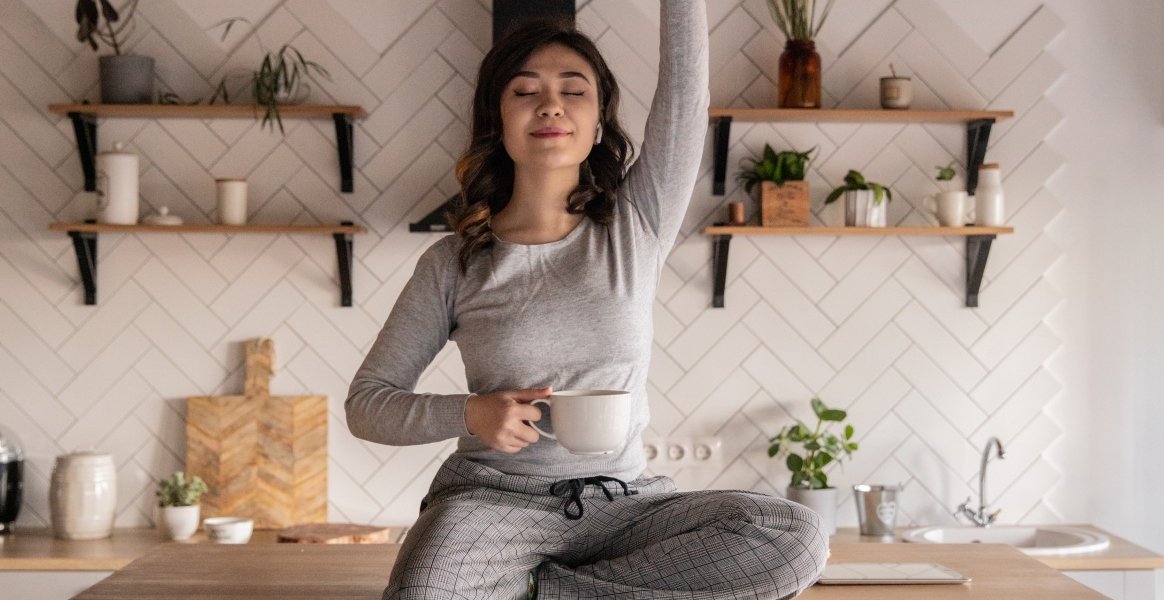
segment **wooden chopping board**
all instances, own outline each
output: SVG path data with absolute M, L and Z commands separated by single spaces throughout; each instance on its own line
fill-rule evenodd
M 203 517 L 222 515 L 252 518 L 256 529 L 281 528 L 300 523 L 318 523 L 327 521 L 327 397 L 320 395 L 292 396 L 271 396 L 269 386 L 275 363 L 273 342 L 267 338 L 246 341 L 245 386 L 244 395 L 187 398 L 187 420 L 186 471 L 204 478 L 210 490 L 202 499 Z
M 389 528 L 373 526 L 342 523 L 322 523 L 297 525 L 286 528 L 278 534 L 278 542 L 283 543 L 314 544 L 373 544 L 393 542 L 393 530 Z

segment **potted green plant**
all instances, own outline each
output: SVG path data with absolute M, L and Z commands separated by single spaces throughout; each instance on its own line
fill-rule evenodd
M 827 0 L 820 12 L 816 12 L 817 0 L 768 0 L 767 4 L 773 19 L 786 39 L 785 48 L 779 59 L 778 80 L 778 107 L 783 108 L 821 108 L 821 59 L 815 48 L 815 38 L 826 19 L 835 0 Z
M 830 192 L 825 201 L 828 205 L 844 195 L 845 199 L 845 226 L 886 227 L 887 203 L 892 200 L 892 191 L 882 184 L 869 181 L 858 171 L 850 170 L 844 178 L 844 183 Z
M 315 75 L 330 81 L 330 74 L 322 65 L 306 59 L 298 49 L 286 43 L 278 51 L 266 53 L 260 66 L 253 74 L 253 89 L 256 102 L 265 110 L 261 126 L 265 127 L 273 122 L 277 124 L 281 133 L 285 134 L 279 110 L 281 105 L 301 103 L 311 91 L 305 80 L 310 79 L 317 82 Z
M 200 500 L 202 495 L 208 491 L 206 483 L 197 475 L 188 476 L 181 470 L 174 472 L 169 478 L 159 481 L 156 492 L 157 502 L 157 510 L 156 521 L 158 526 L 167 537 L 174 540 L 188 539 L 197 530 L 200 514 Z
M 938 171 L 935 179 L 944 190 L 933 196 L 927 196 L 923 201 L 923 206 L 927 212 L 936 217 L 939 225 L 948 227 L 963 226 L 965 215 L 968 205 L 968 195 L 965 190 L 954 189 L 953 179 L 957 176 L 953 160 L 945 166 L 935 166 Z
M 792 474 L 787 491 L 787 498 L 815 510 L 822 518 L 826 532 L 831 535 L 835 530 L 836 488 L 829 486 L 828 475 L 825 470 L 831 464 L 841 464 L 845 458 L 850 458 L 859 445 L 852 440 L 854 431 L 852 425 L 844 424 L 841 435 L 834 434 L 825 427 L 825 423 L 841 425 L 847 417 L 847 411 L 827 407 L 819 398 L 813 398 L 810 403 L 817 418 L 816 426 L 812 428 L 799 421 L 793 425 L 783 427 L 777 436 L 771 438 L 768 453 L 770 458 L 785 456 L 785 464 Z
M 766 227 L 809 226 L 809 186 L 805 178 L 807 165 L 815 148 L 806 152 L 788 151 L 775 152 L 770 145 L 765 144 L 762 155 L 756 158 L 744 158 L 742 162 L 748 163 L 736 177 L 750 195 L 759 184 L 760 190 L 761 225 Z
M 123 54 L 123 43 L 132 30 L 132 19 L 138 0 L 129 0 L 119 11 L 107 0 L 76 0 L 75 19 L 77 26 L 77 40 L 90 46 L 94 52 L 99 50 L 99 41 L 113 49 L 113 55 L 99 56 L 99 76 L 102 103 L 139 104 L 151 102 L 153 97 L 153 58 L 130 54 Z

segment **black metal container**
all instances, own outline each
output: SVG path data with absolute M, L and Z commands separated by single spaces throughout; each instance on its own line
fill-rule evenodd
M 18 515 L 22 504 L 23 466 L 23 450 L 14 434 L 0 425 L 0 535 L 10 533 Z

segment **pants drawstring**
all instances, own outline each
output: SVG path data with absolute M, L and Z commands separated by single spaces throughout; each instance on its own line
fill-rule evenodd
M 583 505 L 581 499 L 581 494 L 587 485 L 598 485 L 603 491 L 609 501 L 614 501 L 614 496 L 606 486 L 604 482 L 614 482 L 620 485 L 625 496 L 637 495 L 638 491 L 629 489 L 627 483 L 616 478 L 604 476 L 595 476 L 583 478 L 565 479 L 553 483 L 550 488 L 550 494 L 559 497 L 565 497 L 566 501 L 563 510 L 567 519 L 574 520 L 581 519 L 583 514 Z M 572 507 L 577 512 L 571 512 Z

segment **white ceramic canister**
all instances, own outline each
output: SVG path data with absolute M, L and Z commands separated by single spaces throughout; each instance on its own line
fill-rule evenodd
M 116 504 L 116 470 L 111 454 L 92 451 L 78 451 L 57 457 L 51 477 L 50 488 L 50 508 L 52 525 L 55 537 L 62 539 L 81 540 L 106 538 L 112 534 Z
M 245 179 L 237 179 L 221 178 L 216 180 L 217 212 L 219 223 L 225 225 L 245 225 L 247 218 L 247 183 Z
M 134 224 L 138 223 L 139 203 L 139 164 L 137 155 L 123 151 L 124 145 L 119 142 L 114 145 L 114 150 L 100 153 L 96 157 L 97 190 L 99 211 L 98 218 L 99 223 L 116 224 Z
M 975 195 L 975 224 L 981 226 L 1003 226 L 1005 222 L 1005 209 L 1004 194 L 999 166 L 997 163 L 982 164 L 979 170 L 978 183 Z

